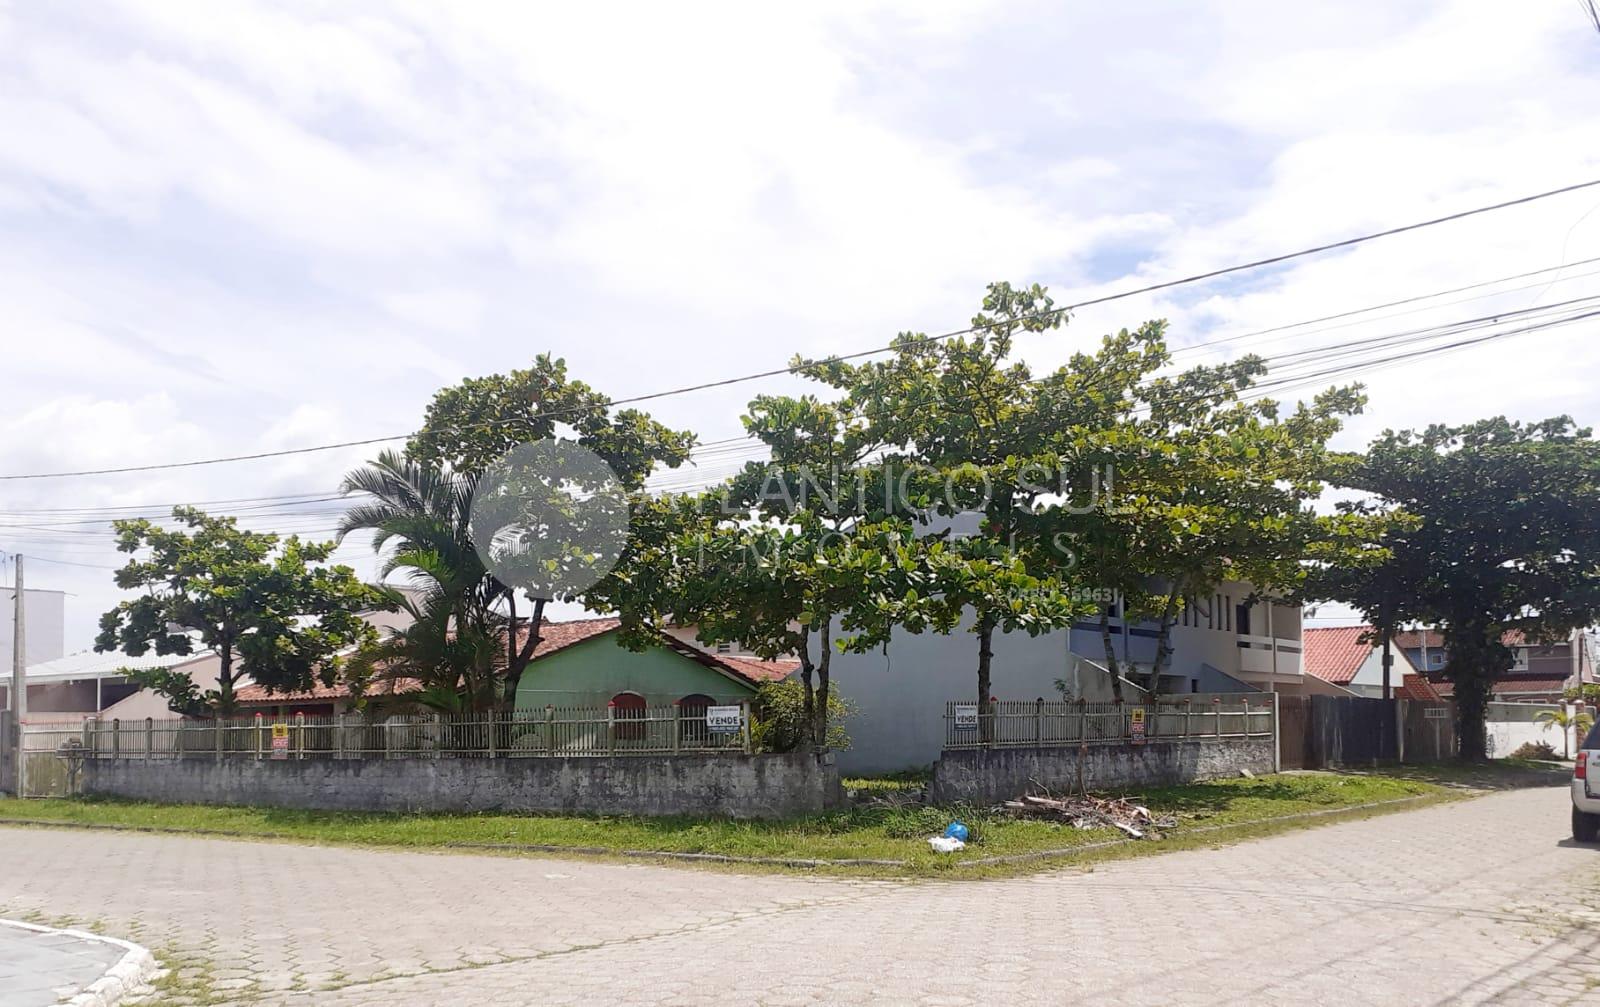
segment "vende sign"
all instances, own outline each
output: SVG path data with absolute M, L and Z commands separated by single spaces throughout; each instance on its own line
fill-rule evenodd
M 740 706 L 712 706 L 706 708 L 706 724 L 710 733 L 721 734 L 730 734 L 739 732 L 742 726 L 742 710 Z
M 1134 707 L 1130 712 L 1129 730 L 1131 743 L 1135 745 L 1143 745 L 1146 740 L 1146 710 L 1141 707 Z
M 953 713 L 954 727 L 958 730 L 976 730 L 979 722 L 978 706 L 974 704 L 956 704 Z

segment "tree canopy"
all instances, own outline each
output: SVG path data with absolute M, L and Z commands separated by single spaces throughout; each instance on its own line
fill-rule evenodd
M 348 566 L 326 565 L 335 546 L 240 529 L 235 518 L 211 516 L 194 507 L 178 507 L 172 516 L 182 527 L 170 530 L 145 519 L 115 521 L 119 551 L 135 556 L 114 577 L 120 589 L 143 592 L 102 615 L 96 650 L 121 650 L 129 654 L 189 655 L 205 649 L 218 655 L 219 671 L 216 688 L 202 691 L 187 674 L 172 671 L 140 672 L 131 675 L 166 697 L 177 712 L 231 714 L 235 707 L 235 686 L 242 675 L 274 692 L 308 690 L 316 681 L 331 684 L 338 676 L 341 653 L 370 639 L 374 631 L 359 613 L 390 603 L 386 594 L 363 583 Z
M 1345 459 L 1341 484 L 1372 496 L 1346 504 L 1351 513 L 1370 513 L 1388 506 L 1415 516 L 1417 525 L 1386 542 L 1391 558 L 1374 572 L 1378 582 L 1391 575 L 1414 601 L 1416 616 L 1442 625 L 1458 714 L 1460 755 L 1471 760 L 1485 756 L 1485 710 L 1495 679 L 1512 661 L 1504 636 L 1515 631 L 1534 643 L 1560 640 L 1593 623 L 1600 612 L 1600 450 L 1590 431 L 1564 416 L 1527 424 L 1498 417 L 1459 426 L 1433 425 L 1421 431 L 1386 431 L 1362 455 Z

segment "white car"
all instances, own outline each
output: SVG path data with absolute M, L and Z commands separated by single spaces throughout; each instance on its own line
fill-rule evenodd
M 1595 725 L 1580 746 L 1571 783 L 1572 811 L 1572 827 L 1574 838 L 1581 842 L 1596 842 L 1600 837 L 1600 724 Z

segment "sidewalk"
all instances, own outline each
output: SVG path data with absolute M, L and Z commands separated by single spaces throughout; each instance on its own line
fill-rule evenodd
M 148 951 L 133 944 L 71 930 L 58 930 L 0 919 L 0 1007 L 47 1007 L 56 1003 L 113 1004 L 134 985 L 146 977 L 155 964 Z

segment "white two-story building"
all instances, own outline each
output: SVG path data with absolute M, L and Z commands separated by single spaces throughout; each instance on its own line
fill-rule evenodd
M 832 663 L 833 685 L 855 710 L 846 725 L 853 747 L 839 755 L 840 768 L 850 773 L 877 773 L 927 765 L 940 757 L 945 702 L 976 698 L 977 639 L 969 625 L 950 635 L 901 633 L 886 648 L 865 654 L 835 654 Z M 1321 692 L 1332 688 L 1303 674 L 1299 607 L 1264 601 L 1248 604 L 1250 586 L 1235 582 L 1222 585 L 1211 597 L 1191 598 L 1171 631 L 1173 654 L 1162 683 L 1162 693 Z M 1108 701 L 1112 695 L 1102 634 L 1097 620 L 1037 636 L 997 633 L 994 639 L 991 694 L 1002 700 L 1061 699 L 1060 681 L 1068 698 Z M 1112 643 L 1125 676 L 1142 682 L 1155 659 L 1159 628 L 1153 624 L 1124 625 L 1119 606 L 1112 604 Z M 1142 692 L 1127 681 L 1123 693 L 1131 701 Z

